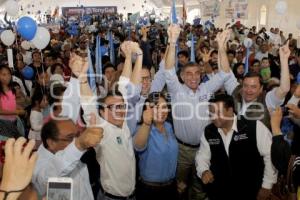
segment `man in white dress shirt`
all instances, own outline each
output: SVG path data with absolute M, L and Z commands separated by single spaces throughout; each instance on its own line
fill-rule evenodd
M 52 120 L 44 125 L 41 134 L 43 143 L 39 148 L 37 152 L 38 158 L 33 174 L 32 181 L 40 196 L 46 196 L 48 178 L 53 177 L 71 177 L 73 180 L 73 200 L 94 200 L 92 189 L 90 184 L 88 170 L 86 165 L 80 161 L 81 157 L 88 148 L 96 146 L 101 141 L 103 129 L 99 128 L 88 128 L 77 138 L 78 130 L 74 123 L 70 120 L 61 119 L 63 120 Z M 94 115 L 91 119 L 90 124 L 92 125 L 96 123 L 96 118 Z
M 136 85 L 140 83 L 143 54 L 138 44 L 129 41 L 122 44 L 121 48 L 126 57 L 123 71 L 118 83 L 118 91 L 109 92 L 99 103 L 97 98 L 91 90 L 86 76 L 88 68 L 87 60 L 74 55 L 72 56 L 70 65 L 74 75 L 76 75 L 80 81 L 72 79 L 71 89 L 66 91 L 73 91 L 71 99 L 64 96 L 63 107 L 63 113 L 65 113 L 64 108 L 67 104 L 74 108 L 78 106 L 79 101 L 84 111 L 84 118 L 87 123 L 91 113 L 96 113 L 96 124 L 103 128 L 103 139 L 99 142 L 95 148 L 97 161 L 100 165 L 100 175 L 101 189 L 98 196 L 98 200 L 125 199 L 131 200 L 135 199 L 134 191 L 135 189 L 136 163 L 131 134 L 126 122 L 127 104 L 128 95 L 127 88 L 130 82 Z M 132 52 L 137 57 L 133 73 L 131 58 Z M 78 115 L 76 116 L 69 116 L 76 122 Z M 75 93 L 79 88 L 80 84 L 80 95 Z M 77 109 L 73 114 L 79 114 Z M 80 102 L 78 99 L 80 96 Z
M 202 135 L 200 149 L 197 154 L 196 158 L 197 174 L 202 180 L 204 184 L 206 184 L 208 196 L 210 200 L 230 199 L 236 200 L 240 199 L 251 200 L 255 199 L 262 200 L 268 199 L 273 185 L 277 180 L 277 175 L 271 161 L 271 154 L 272 135 L 268 128 L 260 121 L 249 121 L 242 117 L 237 117 L 234 113 L 234 100 L 230 95 L 221 94 L 210 100 L 209 111 L 213 123 L 206 127 L 204 135 Z

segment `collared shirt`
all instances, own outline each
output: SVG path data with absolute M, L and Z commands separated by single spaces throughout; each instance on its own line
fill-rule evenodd
M 70 144 L 65 149 L 54 154 L 48 151 L 42 144 L 37 151 L 38 157 L 33 174 L 32 181 L 40 196 L 45 196 L 47 191 L 47 182 L 49 177 L 71 177 L 73 180 L 73 200 L 81 200 L 83 199 L 88 200 L 92 200 L 94 199 L 91 186 L 90 184 L 88 171 L 87 166 L 80 161 L 80 159 L 84 152 L 78 150 L 75 144 L 75 140 Z
M 278 88 L 274 88 L 274 89 L 270 91 L 266 94 L 265 101 L 267 108 L 271 111 L 275 110 L 276 108 L 284 103 L 284 99 L 279 99 L 276 95 L 276 89 Z M 253 104 L 259 103 L 255 100 L 251 102 L 246 102 L 243 98 L 243 102 L 241 110 L 239 112 L 240 115 L 245 115 L 246 112 L 249 106 L 251 106 Z
M 216 74 L 208 81 L 199 85 L 198 89 L 194 92 L 185 85 L 180 83 L 176 74 L 175 68 L 170 70 L 165 70 L 166 81 L 168 88 L 168 92 L 171 94 L 173 118 L 175 133 L 176 137 L 182 141 L 189 144 L 196 145 L 200 143 L 201 136 L 204 132 L 204 128 L 210 123 L 208 112 L 208 102 L 212 95 L 224 85 L 227 90 L 233 91 L 237 84 L 233 81 L 229 81 L 231 77 L 231 73 L 220 72 Z
M 273 165 L 271 161 L 271 157 L 270 152 L 271 154 L 272 135 L 268 128 L 259 121 L 257 121 L 256 130 L 257 147 L 260 154 L 263 158 L 265 166 L 262 187 L 267 189 L 271 189 L 273 184 L 277 182 L 277 174 Z M 198 176 L 201 178 L 203 172 L 210 169 L 211 152 L 209 144 L 204 134 L 202 134 L 200 148 L 196 155 L 196 167 Z M 226 151 L 228 156 L 229 148 L 232 137 L 234 131 L 238 131 L 237 128 L 237 118 L 238 117 L 234 116 L 234 121 L 231 130 L 226 134 L 220 129 L 217 130 L 221 136 Z
M 100 174 L 101 185 L 105 191 L 113 195 L 126 197 L 131 195 L 135 188 L 136 165 L 134 151 L 133 147 L 131 134 L 127 125 L 126 120 L 121 128 L 114 125 L 105 120 L 99 116 L 96 106 L 95 97 L 88 100 L 82 97 L 81 102 L 84 112 L 84 118 L 86 122 L 89 122 L 89 117 L 91 113 L 96 114 L 97 126 L 103 127 L 103 137 L 100 143 L 95 147 L 96 155 L 97 160 L 101 167 Z M 125 104 L 127 101 L 127 91 L 126 86 L 129 82 L 129 79 L 121 76 L 119 80 L 119 90 L 122 94 L 124 98 Z
M 127 115 L 127 123 L 131 133 L 133 134 L 136 129 L 137 125 L 137 123 L 141 120 L 143 108 L 144 103 L 147 98 L 148 97 L 141 96 L 141 91 L 142 87 L 141 84 L 137 86 L 136 86 L 132 84 L 130 86 L 132 87 L 133 91 L 129 92 L 131 94 L 128 94 L 129 98 L 128 103 L 129 103 L 129 107 Z M 160 66 L 159 71 L 156 73 L 152 82 L 149 94 L 153 92 L 161 92 L 166 82 L 165 80 L 164 71 L 165 62 L 162 60 L 159 66 Z
M 139 155 L 139 164 L 140 174 L 143 180 L 150 182 L 166 182 L 174 178 L 175 178 L 177 163 L 178 150 L 178 146 L 171 124 L 165 121 L 164 126 L 166 133 L 162 133 L 152 124 L 149 136 L 146 146 L 142 149 L 135 148 Z

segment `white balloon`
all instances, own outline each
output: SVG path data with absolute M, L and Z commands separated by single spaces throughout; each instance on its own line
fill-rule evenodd
M 10 0 L 6 2 L 5 7 L 5 11 L 6 11 L 8 15 L 13 16 L 19 15 L 18 14 L 19 10 L 19 6 L 17 1 L 13 0 Z
M 246 48 L 250 48 L 251 47 L 253 43 L 252 39 L 248 38 L 245 38 L 244 42 L 243 43 Z
M 29 50 L 31 47 L 30 42 L 29 42 L 25 40 L 23 42 L 22 40 L 21 47 L 25 50 Z
M 31 49 L 36 49 L 35 45 L 31 42 L 29 42 Z
M 43 27 L 39 27 L 38 26 L 37 31 L 35 36 L 31 41 L 37 49 L 41 50 L 45 48 L 49 44 L 50 40 L 50 34 L 48 30 L 49 29 L 47 29 Z
M 287 3 L 286 2 L 281 0 L 282 1 L 278 1 L 275 6 L 275 9 L 279 15 L 284 15 L 286 13 L 287 7 Z
M 296 24 L 297 28 L 300 29 L 300 19 L 299 19 Z
M 13 44 L 15 40 L 15 34 L 10 30 L 6 30 L 2 32 L 0 38 L 1 36 L 1 41 L 7 46 L 9 46 Z

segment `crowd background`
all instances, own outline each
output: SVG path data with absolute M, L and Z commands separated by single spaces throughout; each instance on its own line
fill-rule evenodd
M 123 16 L 118 14 L 104 14 L 97 16 L 84 16 L 68 18 L 61 17 L 60 29 L 48 29 L 50 36 L 50 42 L 43 49 L 36 49 L 32 44 L 24 43 L 24 38 L 18 34 L 14 43 L 8 47 L 4 43 L 0 43 L 0 138 L 4 141 L 10 138 L 24 137 L 35 140 L 35 150 L 43 143 L 41 134 L 44 124 L 58 117 L 63 109 L 62 100 L 74 74 L 74 60 L 77 55 L 88 60 L 88 74 L 101 74 L 100 78 L 89 78 L 87 81 L 95 94 L 108 96 L 122 77 L 126 68 L 126 50 L 133 48 L 135 55 L 132 59 L 134 64 L 139 61 L 139 57 L 142 56 L 142 68 L 147 70 L 142 75 L 139 102 L 142 96 L 147 104 L 137 113 L 138 119 L 134 119 L 133 125 L 129 127 L 131 134 L 145 134 L 152 122 L 151 114 L 146 112 L 151 103 L 163 106 L 173 97 L 164 94 L 168 91 L 163 81 L 161 89 L 150 89 L 152 80 L 156 83 L 165 62 L 170 43 L 168 29 L 166 25 L 157 22 L 151 18 L 136 24 L 123 20 Z M 199 64 L 201 84 L 213 79 L 220 71 L 220 46 L 217 35 L 230 29 L 226 45 L 226 54 L 230 68 L 239 83 L 243 83 L 244 77 L 248 72 L 260 74 L 263 82 L 263 90 L 259 97 L 265 94 L 281 84 L 282 68 L 280 57 L 280 47 L 286 45 L 290 52 L 288 59 L 289 76 L 290 86 L 281 109 L 276 109 L 270 119 L 268 127 L 273 134 L 272 158 L 273 164 L 279 172 L 279 179 L 285 177 L 288 170 L 292 168 L 295 189 L 300 182 L 299 175 L 299 127 L 300 111 L 299 107 L 300 89 L 300 50 L 297 46 L 297 40 L 289 33 L 274 27 L 269 30 L 263 28 L 259 30 L 255 27 L 246 27 L 238 21 L 221 27 L 215 27 L 212 23 L 204 25 L 183 24 L 177 41 L 170 41 L 176 43 L 175 58 L 174 62 L 179 81 L 183 83 L 181 71 L 190 61 Z M 169 176 L 175 179 L 178 145 L 172 129 L 174 129 L 172 117 L 167 111 L 162 118 L 153 120 L 157 129 L 151 128 L 151 135 L 159 134 L 161 126 L 165 127 L 167 134 L 166 138 L 173 138 L 169 144 L 172 157 L 164 158 L 171 163 L 159 165 L 165 167 L 175 166 L 170 172 Z M 86 162 L 84 156 L 80 159 L 88 164 L 89 180 L 92 186 L 94 196 L 96 197 L 101 187 L 99 182 L 100 170 L 95 158 L 96 152 L 89 148 Z M 139 167 L 137 179 L 141 176 L 146 179 L 150 172 L 145 167 L 152 164 L 146 161 L 152 154 L 143 153 L 145 146 L 145 138 L 139 138 L 135 136 L 133 145 L 136 151 L 137 160 Z M 82 109 L 76 124 L 76 130 L 82 134 L 85 130 L 84 120 L 86 110 Z M 21 199 L 37 199 L 37 192 L 31 184 Z M 175 184 L 170 187 L 167 194 L 159 193 L 166 196 L 177 193 L 183 188 Z M 12 49 L 13 61 L 13 68 L 9 68 L 7 49 Z M 127 47 L 121 46 L 124 41 L 138 42 L 139 47 Z M 141 199 L 145 199 L 145 193 L 150 192 L 141 185 Z M 291 168 L 288 164 L 292 154 L 295 158 L 295 162 Z M 299 99 L 295 104 L 287 103 L 293 96 Z M 158 100 L 152 92 L 159 92 L 164 91 Z M 219 92 L 224 93 L 226 89 L 222 87 Z M 156 139 L 148 142 L 149 146 Z M 23 185 L 16 189 L 23 189 Z

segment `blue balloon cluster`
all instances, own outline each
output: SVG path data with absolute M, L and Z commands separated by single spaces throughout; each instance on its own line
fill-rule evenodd
M 17 30 L 18 32 L 21 36 L 23 38 L 26 40 L 30 41 L 31 40 L 34 38 L 37 31 L 37 23 L 31 18 L 26 16 L 21 18 L 20 18 L 17 23 Z
M 27 66 L 22 69 L 22 73 L 23 77 L 27 80 L 32 80 L 34 75 L 34 71 L 32 67 Z

